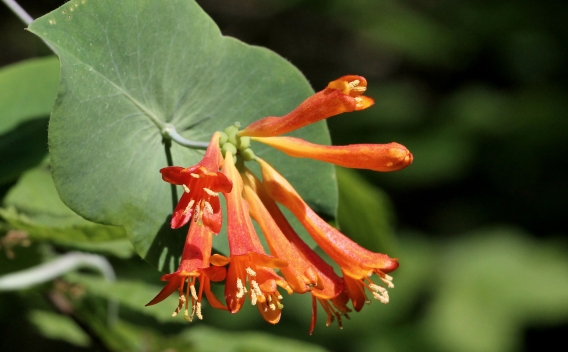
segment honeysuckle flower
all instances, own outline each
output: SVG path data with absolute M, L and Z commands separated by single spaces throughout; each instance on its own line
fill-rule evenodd
M 205 226 L 201 226 L 196 223 L 192 223 L 188 232 L 180 264 L 176 272 L 164 275 L 160 280 L 167 281 L 166 286 L 146 306 L 154 305 L 162 301 L 175 291 L 178 290 L 179 298 L 178 306 L 172 316 L 176 316 L 185 305 L 184 316 L 186 320 L 191 321 L 195 315 L 202 320 L 201 303 L 204 292 L 209 303 L 215 308 L 228 310 L 215 296 L 210 289 L 210 281 L 218 282 L 224 280 L 226 276 L 226 269 L 221 266 L 210 266 L 211 261 L 216 265 L 225 265 L 227 258 L 217 255 L 211 256 L 212 240 L 212 234 Z M 189 309 L 189 303 L 190 299 L 192 308 L 190 314 Z M 197 290 L 195 286 L 199 280 L 199 289 Z
M 163 180 L 172 184 L 183 186 L 184 192 L 179 201 L 173 213 L 171 221 L 171 226 L 174 230 L 184 225 L 192 218 L 197 222 L 201 222 L 212 232 L 216 234 L 220 231 L 222 224 L 222 217 L 220 203 L 217 192 L 230 192 L 232 185 L 231 181 L 222 173 L 218 171 L 222 157 L 219 146 L 219 139 L 220 133 L 216 132 L 213 136 L 203 158 L 198 164 L 188 168 L 176 166 L 166 167 L 160 170 Z
M 282 306 L 280 302 L 282 298 L 277 289 L 279 286 L 291 291 L 287 282 L 275 273 L 271 268 L 285 268 L 289 264 L 285 261 L 266 254 L 255 231 L 250 218 L 248 206 L 243 197 L 243 182 L 239 173 L 234 164 L 233 155 L 227 151 L 222 171 L 233 184 L 231 192 L 224 192 L 227 203 L 227 229 L 230 254 L 230 259 L 225 288 L 225 296 L 228 308 L 231 313 L 235 313 L 240 310 L 247 295 L 251 300 L 251 304 L 256 305 L 264 319 L 273 324 L 279 322 Z M 247 281 L 250 285 L 247 290 Z
M 340 328 L 342 328 L 342 316 L 346 316 L 350 310 L 346 305 L 349 300 L 344 283 L 342 278 L 336 275 L 332 267 L 327 263 L 300 238 L 272 199 L 268 196 L 262 184 L 250 170 L 246 169 L 244 178 L 245 184 L 245 196 L 251 205 L 251 214 L 257 222 L 265 235 L 271 252 L 288 262 L 288 267 L 280 269 L 289 284 L 296 293 L 310 292 L 312 296 L 312 319 L 309 334 L 313 333 L 317 316 L 317 302 L 319 301 L 327 315 L 326 325 L 329 326 L 336 317 Z
M 413 157 L 406 147 L 398 143 L 393 142 L 386 144 L 356 144 L 344 146 L 330 146 L 314 144 L 298 138 L 290 137 L 252 137 L 252 140 L 264 143 L 289 155 L 294 157 L 309 158 L 326 162 L 332 163 L 336 165 L 351 168 L 366 169 L 383 172 L 396 171 L 404 168 L 412 162 Z
M 180 266 L 176 272 L 162 276 L 167 285 L 148 305 L 158 303 L 177 289 L 179 293 L 179 304 L 174 315 L 185 306 L 185 318 L 191 320 L 196 314 L 201 320 L 201 298 L 204 291 L 212 306 L 236 313 L 241 309 L 247 297 L 256 306 L 265 320 L 273 324 L 279 321 L 283 307 L 278 287 L 284 288 L 288 293 L 310 293 L 312 297 L 312 315 L 310 334 L 314 331 L 319 301 L 327 315 L 327 326 L 337 319 L 340 329 L 343 319 L 351 310 L 347 305 L 351 300 L 354 310 L 360 311 L 367 300 L 366 288 L 379 302 L 388 303 L 389 297 L 386 288 L 393 288 L 392 278 L 387 274 L 398 267 L 398 260 L 385 254 L 371 252 L 349 239 L 318 216 L 283 177 L 265 161 L 254 154 L 251 141 L 267 144 L 293 157 L 309 158 L 351 168 L 358 168 L 384 172 L 400 170 L 412 162 L 413 156 L 403 145 L 394 142 L 386 144 L 358 144 L 343 146 L 318 145 L 296 138 L 281 135 L 337 114 L 365 109 L 375 102 L 364 94 L 368 82 L 361 76 L 349 75 L 330 82 L 326 88 L 308 98 L 290 113 L 282 117 L 268 117 L 258 120 L 241 131 L 238 123 L 214 134 L 202 161 L 191 168 L 169 167 L 161 170 L 163 180 L 184 187 L 184 192 L 172 215 L 171 228 L 177 228 L 192 220 Z M 335 270 L 299 237 L 280 209 L 277 202 L 290 210 L 323 251 L 338 264 L 343 278 Z M 211 236 L 221 230 L 221 210 L 217 192 L 222 192 L 226 200 L 227 232 L 230 253 L 228 258 L 218 255 L 211 256 Z M 219 281 L 225 279 L 225 306 L 210 292 L 210 280 Z M 262 182 L 243 163 L 256 160 L 261 166 Z M 255 230 L 251 218 L 257 222 L 265 237 L 270 255 L 265 251 Z M 370 277 L 375 273 L 386 287 L 375 284 Z M 193 310 L 189 313 L 189 300 L 191 296 Z M 194 286 L 199 281 L 199 293 Z M 275 270 L 279 271 L 285 278 L 280 277 Z
M 257 162 L 261 165 L 264 186 L 270 197 L 290 210 L 299 220 L 322 250 L 332 258 L 340 267 L 355 310 L 360 311 L 367 300 L 364 288 L 367 288 L 372 294 L 374 298 L 384 303 L 388 303 L 389 297 L 385 288 L 374 283 L 369 277 L 374 273 L 390 288 L 394 287 L 391 277 L 387 274 L 398 267 L 397 259 L 391 258 L 385 254 L 372 252 L 358 245 L 322 219 L 310 208 L 285 178 L 281 175 L 264 160 L 257 158 Z
M 282 117 L 266 117 L 254 122 L 238 133 L 240 136 L 263 137 L 278 136 L 341 113 L 366 109 L 374 104 L 374 99 L 362 95 L 366 90 L 367 82 L 364 77 L 353 75 L 347 75 L 329 83 L 325 89 L 313 95 L 300 104 L 297 108 L 288 114 Z

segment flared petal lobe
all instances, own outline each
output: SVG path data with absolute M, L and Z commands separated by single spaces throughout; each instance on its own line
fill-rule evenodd
M 366 109 L 374 104 L 373 99 L 362 95 L 366 89 L 366 80 L 360 76 L 351 75 L 342 77 L 337 80 L 330 83 L 327 88 L 313 95 L 300 104 L 297 108 L 285 116 L 279 117 L 266 117 L 251 124 L 238 133 L 241 136 L 247 136 L 266 137 L 282 135 L 313 123 L 345 112 Z
M 393 142 L 386 144 L 358 144 L 343 146 L 329 146 L 314 144 L 298 138 L 290 137 L 252 137 L 253 140 L 266 144 L 287 154 L 292 157 L 309 158 L 326 162 L 332 163 L 336 165 L 350 168 L 367 169 L 382 172 L 399 171 L 412 163 L 413 157 L 409 150 L 401 144 Z
M 201 307 L 201 301 L 203 292 L 212 306 L 219 309 L 227 309 L 215 296 L 210 290 L 210 281 L 221 281 L 225 279 L 227 270 L 223 267 L 211 267 L 210 262 L 212 243 L 212 233 L 205 227 L 192 222 L 188 232 L 180 264 L 176 272 L 164 275 L 161 281 L 167 281 L 166 286 L 145 306 L 149 306 L 160 302 L 167 298 L 170 294 L 177 290 L 179 295 L 179 303 L 173 315 L 177 315 L 185 306 L 184 318 L 190 322 L 195 315 L 202 320 Z M 200 286 L 198 290 L 194 287 L 199 279 Z M 189 303 L 191 300 L 191 314 L 189 311 Z
M 188 168 L 184 168 L 177 166 L 166 167 L 160 170 L 163 180 L 172 184 L 183 186 L 184 191 L 173 213 L 171 223 L 171 227 L 175 229 L 183 226 L 192 218 L 197 222 L 202 223 L 212 232 L 216 234 L 220 231 L 222 224 L 221 208 L 217 192 L 230 192 L 232 185 L 231 181 L 223 174 L 219 170 L 220 161 L 222 157 L 219 146 L 219 133 L 215 133 L 212 138 L 210 143 L 202 160 L 198 164 Z

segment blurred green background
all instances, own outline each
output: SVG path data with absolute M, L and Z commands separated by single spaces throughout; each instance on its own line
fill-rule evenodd
M 0 191 L 3 198 L 0 253 L 0 275 L 28 267 L 72 248 L 105 254 L 117 271 L 118 283 L 112 286 L 85 270 L 22 292 L 0 292 L 0 344 L 12 351 L 41 350 L 240 351 L 537 351 L 547 342 L 568 334 L 568 243 L 566 239 L 568 127 L 568 45 L 568 3 L 559 1 L 499 0 L 495 1 L 249 0 L 203 0 L 198 2 L 227 35 L 274 50 L 302 70 L 316 91 L 344 73 L 366 76 L 375 105 L 366 111 L 335 117 L 328 121 L 334 144 L 400 142 L 414 153 L 414 163 L 405 170 L 391 174 L 339 172 L 340 200 L 338 221 L 345 232 L 370 249 L 401 258 L 387 307 L 375 301 L 345 322 L 343 331 L 319 321 L 313 336 L 309 336 L 310 298 L 296 295 L 284 298 L 285 310 L 280 324 L 268 326 L 253 308 L 234 315 L 204 307 L 205 321 L 190 323 L 168 317 L 176 303 L 175 298 L 151 309 L 142 307 L 160 288 L 159 273 L 132 253 L 125 241 L 109 236 L 76 244 L 56 239 L 53 224 L 42 222 L 40 204 L 27 210 L 26 204 L 42 194 L 24 192 L 26 184 L 42 183 L 41 168 L 18 179 L 17 175 L 3 178 Z M 2 4 L 0 8 L 0 66 L 52 54 L 39 39 L 23 30 L 25 26 Z M 45 114 L 0 135 L 0 152 L 16 140 L 45 146 Z M 61 5 L 61 1 L 27 1 L 19 2 L 35 19 Z M 120 301 L 120 322 L 110 330 L 105 324 L 107 298 Z M 54 303 L 64 299 L 75 309 L 63 315 Z M 29 232 L 29 242 L 14 236 L 13 228 Z M 28 162 L 37 166 L 46 150 Z M 89 232 L 77 221 L 72 228 Z M 32 137 L 21 135 L 23 128 L 33 133 Z

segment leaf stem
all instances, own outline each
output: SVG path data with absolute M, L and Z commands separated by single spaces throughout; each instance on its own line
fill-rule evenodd
M 13 13 L 17 15 L 25 24 L 30 25 L 33 21 L 34 20 L 17 2 L 13 0 L 3 0 L 7 7 L 11 9 Z
M 194 149 L 206 149 L 210 143 L 207 142 L 200 142 L 187 140 L 178 133 L 174 126 L 170 124 L 166 124 L 161 131 L 163 137 L 172 140 L 180 145 Z
M 14 14 L 19 18 L 27 25 L 29 26 L 34 20 L 15 0 L 2 0 L 6 5 L 9 9 L 11 9 Z M 57 53 L 53 47 L 48 43 L 44 40 L 42 38 L 42 40 L 50 50 L 56 54 L 58 54 Z

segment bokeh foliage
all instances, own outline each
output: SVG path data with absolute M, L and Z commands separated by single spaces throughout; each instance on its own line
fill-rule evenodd
M 114 253 L 98 243 L 89 241 L 90 248 L 42 237 L 29 230 L 30 247 L 21 247 L 22 242 L 2 242 L 2 250 L 13 250 L 14 260 L 0 253 L 0 273 L 14 272 L 52 258 L 57 253 L 78 248 L 108 255 L 120 279 L 113 285 L 84 271 L 21 293 L 0 293 L 0 341 L 15 350 L 93 349 L 102 346 L 117 350 L 204 350 L 220 349 L 266 350 L 266 338 L 274 348 L 292 342 L 277 340 L 275 335 L 308 342 L 306 350 L 457 351 L 488 351 L 539 350 L 544 342 L 566 333 L 568 322 L 568 258 L 565 215 L 568 197 L 565 137 L 568 133 L 566 50 L 568 5 L 554 1 L 424 1 L 318 0 L 273 1 L 204 0 L 198 2 L 226 34 L 274 50 L 297 66 L 317 91 L 332 79 L 347 73 L 363 74 L 370 83 L 369 95 L 377 100 L 374 108 L 328 121 L 334 144 L 398 141 L 414 152 L 414 164 L 396 174 L 339 173 L 340 200 L 338 220 L 342 230 L 368 247 L 401 258 L 388 307 L 374 302 L 346 322 L 342 332 L 319 321 L 313 336 L 307 335 L 310 313 L 307 297 L 285 296 L 283 320 L 275 327 L 266 325 L 254 310 L 246 310 L 235 316 L 204 307 L 205 321 L 188 325 L 180 318 L 167 320 L 176 299 L 150 310 L 142 306 L 160 289 L 159 273 L 127 250 Z M 46 152 L 43 148 L 33 160 L 4 181 L 4 228 L 21 226 L 22 221 L 41 221 L 34 209 L 41 206 L 17 190 L 46 169 L 39 165 Z M 7 13 L 2 15 L 0 40 L 6 40 L 0 58 L 3 65 L 49 52 Z M 106 309 L 109 297 L 120 302 L 120 322 L 113 330 L 106 327 Z M 53 295 L 66 297 L 77 309 L 71 316 L 62 315 L 48 303 Z M 55 9 L 60 3 L 21 1 L 37 17 Z M 51 107 L 32 113 L 40 135 Z M 30 94 L 29 107 L 53 93 L 47 88 Z M 15 178 L 34 164 L 39 168 L 28 172 L 14 185 Z M 17 201 L 19 194 L 29 201 L 30 211 Z M 251 335 L 244 330 L 263 331 L 271 335 Z M 7 136 L 2 130 L 0 148 L 4 147 Z M 225 346 L 215 345 L 220 341 L 235 341 Z M 15 165 L 2 160 L 2 168 Z M 85 231 L 86 223 L 73 231 Z

